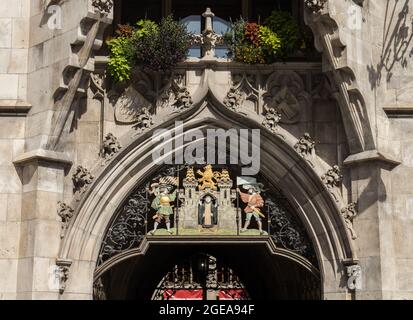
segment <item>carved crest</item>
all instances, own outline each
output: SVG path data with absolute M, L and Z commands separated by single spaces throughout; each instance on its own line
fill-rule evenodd
M 293 124 L 299 121 L 303 112 L 305 112 L 305 109 L 311 106 L 311 99 L 309 94 L 305 90 L 304 84 L 299 75 L 291 71 L 286 72 L 274 73 L 268 78 L 266 86 L 268 91 L 264 95 L 264 107 L 269 108 L 273 108 L 282 115 L 280 123 Z

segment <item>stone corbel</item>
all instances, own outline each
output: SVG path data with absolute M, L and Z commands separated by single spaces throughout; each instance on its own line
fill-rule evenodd
M 57 258 L 56 263 L 57 268 L 55 270 L 55 274 L 57 278 L 59 281 L 59 292 L 61 295 L 65 292 L 67 282 L 69 278 L 69 273 L 72 262 L 71 260 L 62 259 L 58 259 Z

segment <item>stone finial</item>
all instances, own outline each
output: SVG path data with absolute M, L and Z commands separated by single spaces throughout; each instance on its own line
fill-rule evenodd
M 92 0 L 92 5 L 98 13 L 105 14 L 109 14 L 111 11 L 113 7 L 113 0 Z
M 341 174 L 340 169 L 338 165 L 334 165 L 333 168 L 328 170 L 326 174 L 321 177 L 323 181 L 329 189 L 332 189 L 336 187 L 339 187 L 342 181 L 343 177 Z
M 78 166 L 75 172 L 72 177 L 74 188 L 75 193 L 82 194 L 87 190 L 88 186 L 92 183 L 94 178 L 92 174 L 85 168 L 81 166 Z
M 347 266 L 347 275 L 348 277 L 347 286 L 349 290 L 360 290 L 362 287 L 362 273 L 361 266 L 359 265 L 350 265 L 352 266 Z
M 356 239 L 357 237 L 357 235 L 353 227 L 353 220 L 356 215 L 357 215 L 356 206 L 357 205 L 354 201 L 353 203 L 351 203 L 346 207 L 341 210 L 341 214 L 343 217 L 347 227 L 351 233 L 352 239 Z
M 313 13 L 317 13 L 324 9 L 325 3 L 326 5 L 327 0 L 305 0 L 305 4 L 307 8 L 311 10 Z
M 205 18 L 205 29 L 201 35 L 194 35 L 192 41 L 195 44 L 201 44 L 203 48 L 204 55 L 203 59 L 215 59 L 215 48 L 217 44 L 221 44 L 224 40 L 223 36 L 216 33 L 213 29 L 213 17 L 216 15 L 208 7 L 202 16 Z
M 312 155 L 313 152 L 315 147 L 315 142 L 311 137 L 309 133 L 305 133 L 299 140 L 294 147 L 299 154 L 303 157 Z
M 107 163 L 116 154 L 121 150 L 121 146 L 118 140 L 112 133 L 108 133 L 105 138 L 104 138 L 100 155 L 105 161 L 104 161 L 103 165 Z
M 58 201 L 58 214 L 61 219 L 62 223 L 61 238 L 63 238 L 69 225 L 70 221 L 73 216 L 74 212 L 74 209 L 67 205 L 66 203 Z
M 71 267 L 72 262 L 68 260 L 63 260 L 57 259 L 56 264 L 55 274 L 59 282 L 59 294 L 63 294 L 66 288 L 66 284 L 69 277 L 70 265 Z

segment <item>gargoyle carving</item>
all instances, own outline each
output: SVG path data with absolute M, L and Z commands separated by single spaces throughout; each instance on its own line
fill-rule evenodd
M 328 170 L 326 174 L 321 177 L 321 178 L 329 190 L 331 194 L 334 198 L 336 202 L 338 202 L 338 198 L 334 191 L 334 189 L 340 187 L 343 177 L 341 174 L 340 169 L 338 165 L 334 165 L 333 168 Z

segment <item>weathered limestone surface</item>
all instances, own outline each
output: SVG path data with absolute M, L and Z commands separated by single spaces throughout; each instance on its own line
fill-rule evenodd
M 59 256 L 61 247 L 61 222 L 57 212 L 59 200 L 69 204 L 73 201 L 72 175 L 78 165 L 91 170 L 98 177 L 102 170 L 100 154 L 104 137 L 110 133 L 119 138 L 122 146 L 128 146 L 141 134 L 129 124 L 116 121 L 116 93 L 103 83 L 90 81 L 90 71 L 103 76 L 106 58 L 91 55 L 82 66 L 78 55 L 98 18 L 88 0 L 61 1 L 63 17 L 62 29 L 50 30 L 47 25 L 49 16 L 43 0 L 0 1 L 0 299 L 91 299 L 95 245 L 102 234 L 91 234 L 86 249 L 89 260 L 74 262 L 70 268 L 67 291 L 62 297 L 56 284 L 56 260 Z M 410 18 L 413 13 L 413 4 L 406 0 L 365 0 L 362 7 L 352 1 L 330 0 L 324 10 L 314 16 L 309 11 L 307 19 L 317 37 L 328 31 L 321 29 L 317 19 L 333 19 L 338 27 L 333 29 L 336 56 L 332 59 L 322 41 L 316 46 L 323 51 L 323 61 L 319 64 L 274 66 L 274 73 L 291 69 L 300 76 L 302 84 L 302 101 L 299 120 L 286 123 L 281 122 L 274 135 L 283 134 L 292 147 L 307 131 L 315 141 L 316 167 L 328 169 L 337 164 L 342 168 L 343 182 L 339 189 L 342 203 L 357 202 L 357 214 L 353 221 L 353 228 L 358 236 L 353 245 L 362 270 L 362 287 L 355 292 L 355 299 L 413 299 L 413 57 L 413 32 Z M 68 91 L 77 70 L 84 70 L 66 125 L 62 150 L 50 153 L 47 149 L 56 114 L 57 104 Z M 212 76 L 217 96 L 223 102 L 231 86 L 231 73 L 224 67 L 214 71 Z M 361 123 L 351 127 L 351 113 L 347 110 L 340 84 L 351 97 L 363 98 L 364 102 L 355 107 L 362 115 Z M 324 299 L 342 299 L 344 288 L 338 279 L 326 279 Z M 195 90 L 202 85 L 199 72 L 184 65 L 186 85 L 195 100 Z M 102 31 L 112 17 L 108 15 L 99 26 L 96 38 L 91 39 L 96 49 L 102 44 Z M 357 142 L 359 132 L 366 132 L 363 149 Z M 249 113 L 252 120 L 262 122 L 261 115 Z M 358 28 L 352 24 L 358 16 L 362 17 Z M 251 101 L 245 101 L 243 108 L 249 112 Z M 325 84 L 319 79 L 323 73 L 329 77 Z M 311 205 L 304 205 L 296 209 L 306 211 Z M 250 71 L 260 73 L 259 68 L 250 67 Z M 157 119 L 159 125 L 168 117 Z M 107 214 L 116 209 L 109 206 Z M 321 199 L 317 193 L 312 200 Z M 72 271 L 77 277 L 70 278 Z

